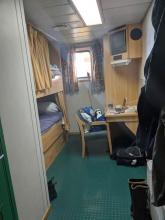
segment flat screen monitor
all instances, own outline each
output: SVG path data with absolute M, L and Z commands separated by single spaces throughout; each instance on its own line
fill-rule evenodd
M 111 50 L 111 54 L 114 55 L 120 54 L 126 52 L 127 48 L 126 43 L 126 30 L 121 30 L 119 31 L 118 31 L 114 33 L 110 34 L 110 42 Z

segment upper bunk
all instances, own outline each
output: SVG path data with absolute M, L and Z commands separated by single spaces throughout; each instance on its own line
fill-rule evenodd
M 59 49 L 57 45 L 56 47 L 49 42 L 48 41 L 49 57 L 51 68 L 51 73 L 55 73 L 53 75 L 51 87 L 42 91 L 36 91 L 36 95 L 38 99 L 39 98 L 47 96 L 54 94 L 56 94 L 60 92 L 64 92 L 63 81 L 61 70 L 62 70 L 61 57 L 60 49 Z
M 58 75 L 56 76 L 54 76 L 56 77 L 52 79 L 52 85 L 50 89 L 46 89 L 42 91 L 36 91 L 36 96 L 37 98 L 41 98 L 47 96 L 61 92 L 63 92 L 64 88 L 63 90 L 63 83 L 62 76 Z
M 32 63 L 34 80 L 36 95 L 37 98 L 39 98 L 54 94 L 61 92 L 63 92 L 64 88 L 63 87 L 62 71 L 60 50 L 57 45 L 56 47 L 41 33 L 37 30 L 30 24 L 28 24 L 28 30 L 29 44 L 30 52 Z

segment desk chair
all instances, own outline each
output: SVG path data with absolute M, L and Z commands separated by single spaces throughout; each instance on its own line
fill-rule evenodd
M 77 114 L 75 115 L 76 119 L 79 129 L 81 137 L 82 143 L 82 155 L 83 159 L 85 157 L 86 149 L 86 139 L 89 138 L 95 138 L 96 136 L 101 138 L 103 137 L 107 137 L 108 141 L 109 149 L 110 156 L 112 153 L 112 149 L 111 145 L 112 146 L 111 142 L 110 133 L 109 124 L 105 121 L 95 121 L 89 124 L 92 126 L 100 125 L 104 125 L 106 128 L 106 130 L 91 132 L 89 132 L 85 133 L 85 131 L 86 123 L 82 120 L 78 114 Z

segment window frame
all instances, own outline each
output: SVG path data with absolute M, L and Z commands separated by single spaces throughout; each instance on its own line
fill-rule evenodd
M 90 59 L 91 63 L 90 61 L 91 67 L 91 71 L 90 76 L 92 73 L 92 59 L 91 48 L 90 47 L 87 47 L 83 48 L 76 48 L 75 53 L 79 53 L 88 52 L 90 56 Z M 77 77 L 78 82 L 85 82 L 90 81 L 90 77 L 92 76 L 88 77 L 89 76 L 85 77 Z

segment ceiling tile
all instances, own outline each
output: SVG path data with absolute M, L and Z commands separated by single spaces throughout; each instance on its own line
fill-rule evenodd
M 80 28 L 84 26 L 83 22 L 79 21 L 75 21 L 77 22 L 73 22 L 69 23 L 69 26 L 72 28 Z
M 101 0 L 102 8 L 105 9 L 118 7 L 122 7 L 126 6 L 133 5 L 136 7 L 137 4 L 150 3 L 153 1 L 151 0 Z
M 79 28 L 75 28 L 70 30 L 70 33 L 79 33 L 86 32 L 92 30 L 88 27 L 83 27 Z
M 71 39 L 74 39 L 74 41 L 86 40 L 90 40 L 94 38 L 90 36 L 83 36 L 81 37 L 74 37 L 76 38 L 72 37 Z
M 71 6 L 69 5 L 60 5 L 62 6 L 57 6 L 46 8 L 46 12 L 51 16 L 55 17 L 57 16 L 61 16 L 70 14 L 74 14 L 75 12 Z
M 104 16 L 106 24 L 109 24 L 113 26 L 115 25 L 116 27 L 122 25 L 132 23 L 137 23 L 141 22 L 150 4 L 146 3 L 142 5 L 136 5 L 136 7 L 132 6 L 125 7 L 119 8 L 110 9 L 104 10 Z
M 68 0 L 39 0 L 44 7 L 50 7 L 60 5 L 68 4 Z
M 69 39 L 67 40 L 71 43 L 75 43 L 88 42 L 93 40 L 93 38 L 86 37 L 83 37 L 79 38 L 75 38 Z
M 73 14 L 69 15 L 59 16 L 56 17 L 52 16 L 52 17 L 54 24 L 60 24 L 64 23 L 75 22 L 80 21 L 80 18 L 77 16 L 79 15 Z
M 90 32 L 82 32 L 80 33 L 76 33 L 68 35 L 75 38 L 76 37 L 93 37 L 92 33 Z

